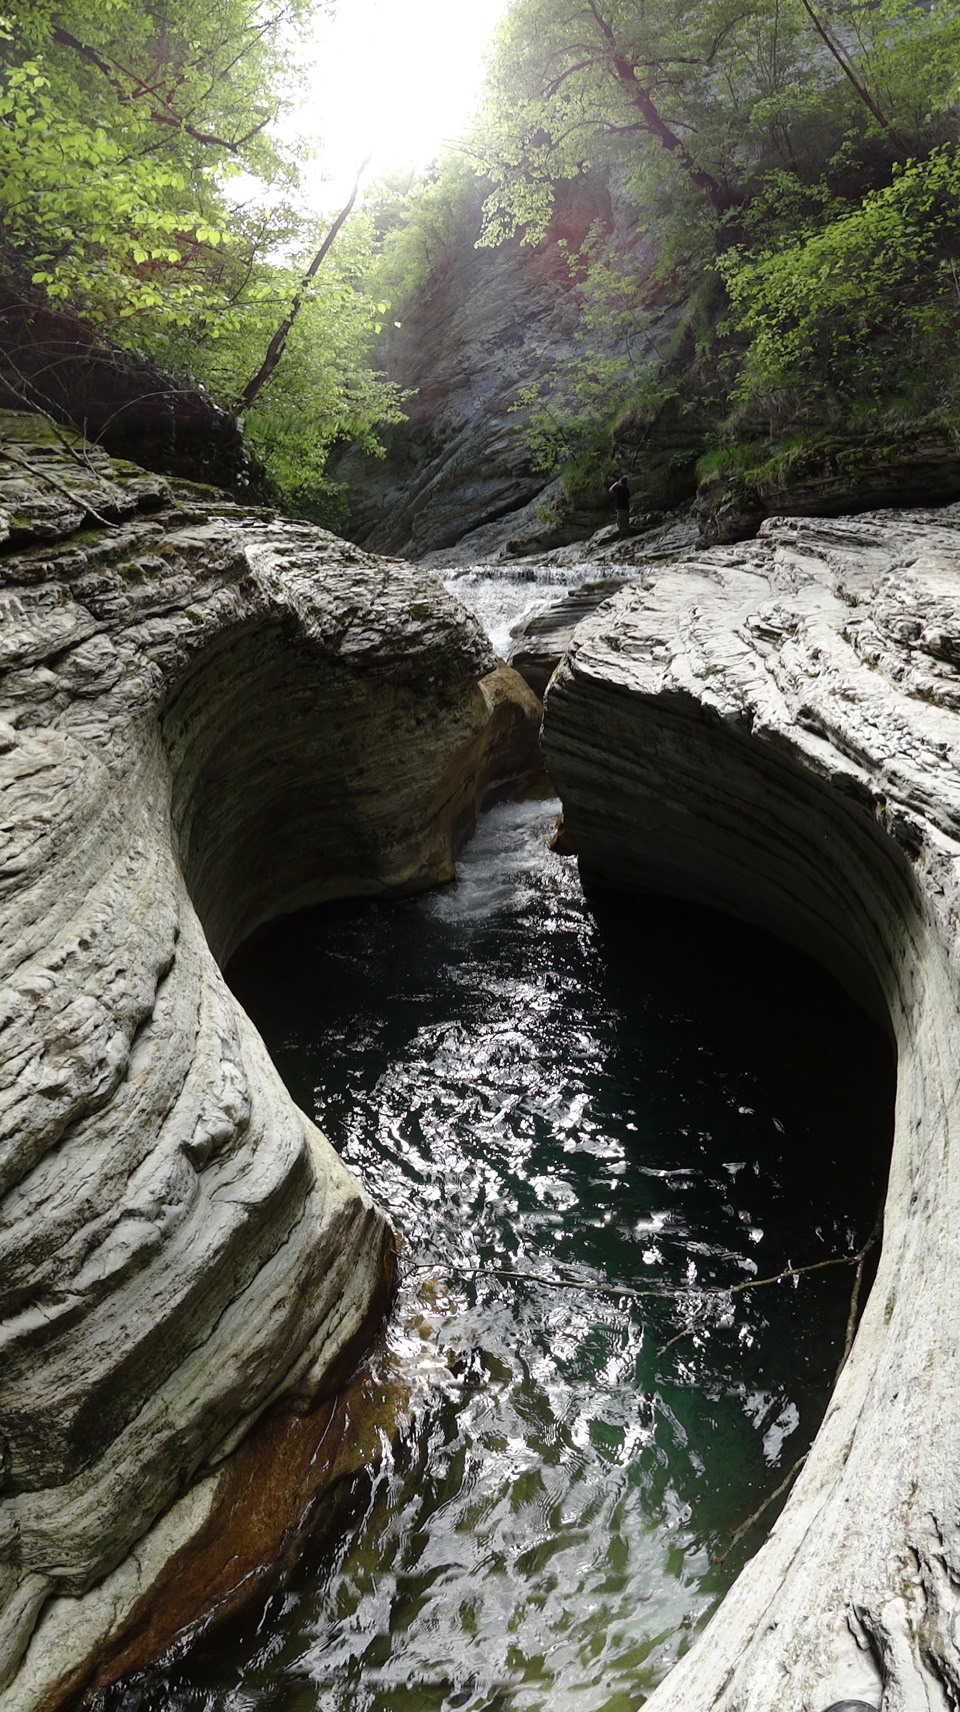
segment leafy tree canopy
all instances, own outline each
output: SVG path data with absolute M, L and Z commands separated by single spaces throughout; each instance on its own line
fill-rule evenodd
M 749 339 L 733 395 L 734 404 L 748 408 L 758 405 L 786 421 L 816 400 L 834 420 L 857 413 L 863 402 L 901 396 L 906 382 L 935 409 L 949 403 L 959 368 L 953 354 L 960 317 L 960 160 L 954 148 L 942 147 L 923 160 L 895 164 L 890 183 L 866 193 L 858 203 L 835 202 L 822 222 L 775 246 L 728 250 L 716 263 L 728 289 L 731 307 L 729 325 Z
M 876 410 L 913 389 L 913 407 L 960 409 L 957 116 L 960 99 L 959 0 L 514 0 L 498 34 L 483 117 L 461 152 L 447 155 L 424 176 L 398 175 L 375 186 L 316 265 L 322 233 L 299 196 L 303 151 L 276 122 L 298 97 L 299 33 L 326 0 L 38 0 L 24 9 L 0 0 L 0 283 L 69 306 L 119 340 L 203 381 L 224 403 L 252 399 L 247 430 L 287 502 L 321 515 L 331 502 L 323 472 L 328 448 L 341 436 L 375 446 L 377 425 L 397 418 L 401 401 L 376 371 L 377 336 L 466 244 L 543 237 L 559 182 L 602 171 L 632 215 L 568 252 L 570 287 L 581 300 L 581 350 L 532 388 L 522 403 L 534 449 L 545 466 L 583 447 L 617 416 L 687 408 L 698 385 L 710 393 L 713 415 L 772 424 Z M 263 364 L 282 329 L 287 345 L 281 362 Z
M 254 0 L 218 0 L 212 5 L 182 5 L 173 0 L 101 0 L 95 8 L 81 0 L 37 0 L 24 14 L 0 16 L 0 191 L 5 209 L 4 260 L 9 268 L 18 258 L 32 263 L 31 279 L 53 297 L 100 318 L 141 319 L 157 308 L 177 321 L 217 314 L 224 304 L 226 193 L 229 178 L 244 171 L 289 196 L 296 188 L 296 158 L 279 146 L 270 125 L 295 89 L 291 50 L 296 25 L 308 11 L 308 0 L 288 0 L 267 20 Z M 242 252 L 251 235 L 249 228 L 231 247 Z M 292 210 L 279 209 L 281 231 Z
M 809 181 L 820 175 L 843 147 L 855 149 L 864 168 L 902 158 L 918 144 L 933 146 L 952 133 L 960 60 L 960 17 L 954 0 L 841 0 L 639 0 L 516 0 L 501 29 L 477 148 L 495 184 L 488 206 L 488 233 L 493 240 L 520 229 L 537 239 L 550 215 L 553 183 L 598 166 L 625 170 L 639 202 L 661 198 L 672 186 L 693 186 L 716 218 L 748 202 L 769 170 L 788 170 Z
M 500 29 L 485 112 L 471 146 L 491 185 L 485 208 L 484 242 L 540 241 L 551 222 L 556 183 L 601 168 L 634 205 L 634 238 L 596 234 L 570 270 L 583 302 L 581 357 L 532 388 L 532 437 L 547 462 L 551 442 L 569 452 L 597 433 L 606 396 L 608 425 L 631 394 L 642 412 L 676 390 L 677 350 L 708 379 L 715 401 L 777 421 L 880 405 L 933 362 L 937 341 L 956 349 L 960 295 L 956 292 L 957 119 L 960 96 L 960 7 L 955 0 L 566 0 L 516 0 Z M 651 308 L 666 292 L 700 305 L 693 353 L 690 319 L 665 362 L 662 337 L 651 337 Z M 957 365 L 940 359 L 941 399 L 951 395 Z M 610 350 L 609 330 L 617 318 L 625 331 L 619 354 Z M 637 377 L 637 350 L 647 348 Z
M 327 0 L 108 0 L 32 0 L 31 7 L 6 12 L 0 0 L 0 195 L 6 214 L 0 246 L 0 275 L 8 288 L 66 305 L 114 338 L 206 382 L 224 403 L 236 402 L 300 286 L 321 235 L 298 194 L 303 152 L 276 125 L 299 95 L 299 33 Z M 297 365 L 288 362 L 263 389 L 248 427 L 282 496 L 302 504 L 312 483 L 321 502 L 324 451 L 338 434 L 372 437 L 376 422 L 397 415 L 397 399 L 371 367 L 373 343 L 386 305 L 372 298 L 365 283 L 370 247 L 369 228 L 338 244 L 303 298 Z

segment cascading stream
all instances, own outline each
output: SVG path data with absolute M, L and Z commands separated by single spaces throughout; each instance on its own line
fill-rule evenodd
M 641 1705 L 775 1518 L 772 1504 L 740 1541 L 737 1531 L 776 1491 L 817 1430 L 844 1344 L 856 1268 L 820 1262 L 852 1257 L 869 1238 L 880 1202 L 891 1131 L 892 1069 L 886 1044 L 826 975 L 774 941 L 709 914 L 652 902 L 617 908 L 585 902 L 574 863 L 548 849 L 556 802 L 504 802 L 483 818 L 451 888 L 394 904 L 330 907 L 264 929 L 233 962 L 230 977 L 294 1094 L 389 1211 L 403 1237 L 405 1273 L 394 1339 L 419 1384 L 408 1430 L 377 1471 L 346 1487 L 289 1584 L 110 1696 L 110 1706 L 344 1712 L 626 1712 Z M 778 1284 L 728 1289 L 805 1266 Z
M 514 645 L 514 633 L 531 619 L 558 603 L 587 580 L 583 564 L 561 565 L 532 562 L 492 567 L 485 565 L 470 566 L 448 572 L 443 578 L 444 586 L 481 619 L 497 653 L 509 661 Z

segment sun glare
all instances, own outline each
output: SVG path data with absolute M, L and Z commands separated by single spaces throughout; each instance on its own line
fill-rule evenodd
M 317 133 L 324 143 L 318 159 L 314 199 L 320 208 L 333 207 L 343 199 L 362 160 L 372 155 L 366 178 L 378 177 L 404 165 L 424 166 L 465 130 L 477 103 L 487 51 L 495 24 L 506 10 L 510 0 L 339 0 L 336 18 L 319 24 L 315 40 L 315 68 L 311 95 L 301 114 L 300 127 Z

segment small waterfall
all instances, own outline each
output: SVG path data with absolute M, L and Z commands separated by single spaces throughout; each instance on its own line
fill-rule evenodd
M 483 622 L 497 655 L 509 661 L 514 646 L 516 632 L 532 618 L 554 606 L 596 574 L 595 568 L 585 563 L 565 565 L 523 563 L 515 565 L 480 564 L 448 571 L 442 577 L 443 585 Z

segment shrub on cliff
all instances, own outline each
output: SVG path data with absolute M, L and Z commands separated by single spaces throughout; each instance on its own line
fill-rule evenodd
M 936 354 L 954 349 L 958 326 L 956 133 L 960 87 L 960 12 L 954 0 L 853 0 L 829 10 L 818 0 L 754 0 L 747 8 L 722 0 L 645 0 L 514 1 L 501 30 L 485 114 L 474 145 L 492 182 L 485 215 L 486 242 L 514 233 L 537 243 L 547 226 L 558 182 L 599 168 L 611 175 L 635 209 L 635 237 L 596 246 L 584 269 L 581 358 L 539 383 L 531 425 L 535 448 L 546 461 L 612 426 L 622 411 L 653 423 L 665 397 L 679 396 L 695 418 L 722 408 L 734 423 L 749 414 L 749 432 L 796 417 L 836 420 L 838 410 L 879 410 L 894 391 L 914 411 L 958 405 L 954 365 Z M 662 337 L 655 318 L 673 304 L 674 327 L 695 325 L 695 339 Z M 609 338 L 618 316 L 624 332 L 617 363 Z M 933 393 L 923 379 L 936 371 Z
M 728 250 L 716 263 L 731 296 L 730 326 L 747 336 L 748 345 L 733 393 L 735 405 L 760 406 L 781 420 L 804 414 L 844 415 L 857 408 L 878 407 L 905 387 L 939 405 L 958 402 L 960 309 L 960 159 L 955 148 L 940 148 L 926 159 L 893 164 L 891 181 L 853 203 L 832 202 L 790 240 Z

